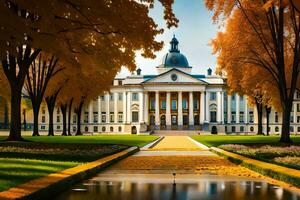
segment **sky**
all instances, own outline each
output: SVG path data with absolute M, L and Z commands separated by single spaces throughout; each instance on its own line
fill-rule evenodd
M 160 65 L 162 61 L 162 57 L 167 53 L 170 48 L 170 44 L 169 43 L 174 33 L 178 40 L 180 52 L 188 58 L 189 65 L 193 67 L 192 74 L 206 74 L 207 69 L 210 67 L 214 71 L 216 63 L 216 56 L 212 54 L 212 49 L 209 45 L 209 41 L 215 37 L 218 30 L 218 25 L 212 23 L 211 17 L 212 13 L 207 10 L 202 0 L 175 0 L 173 7 L 175 15 L 179 20 L 179 26 L 176 28 L 167 29 L 163 17 L 163 8 L 158 2 L 150 12 L 150 15 L 160 27 L 164 28 L 165 30 L 163 34 L 157 37 L 157 41 L 164 41 L 164 46 L 162 50 L 156 53 L 156 59 L 146 59 L 139 55 L 136 56 L 137 67 L 142 69 L 142 74 L 156 74 L 156 66 Z M 131 74 L 124 67 L 118 76 L 125 76 Z

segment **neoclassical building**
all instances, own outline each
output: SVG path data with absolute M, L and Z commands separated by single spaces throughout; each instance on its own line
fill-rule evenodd
M 154 131 L 169 130 L 211 131 L 213 127 L 220 133 L 255 133 L 257 130 L 257 117 L 256 110 L 248 105 L 246 97 L 235 94 L 231 95 L 227 95 L 226 90 L 226 78 L 213 74 L 211 68 L 207 69 L 207 74 L 192 74 L 192 66 L 190 66 L 186 57 L 179 51 L 177 38 L 173 37 L 170 49 L 162 59 L 162 63 L 156 67 L 156 74 L 146 75 L 139 69 L 133 74 L 124 78 L 115 78 L 110 91 L 100 96 L 87 104 L 83 109 L 82 130 L 86 132 L 94 132 L 98 133 L 105 132 L 135 133 L 140 134 L 144 133 L 148 134 Z M 293 110 L 291 114 L 291 131 L 294 133 L 300 132 L 300 94 L 296 93 Z M 280 128 L 281 118 L 280 114 L 273 110 L 270 116 L 270 133 L 280 133 Z M 62 128 L 62 117 L 59 108 L 54 114 L 54 128 L 59 132 Z M 40 130 L 48 130 L 47 124 L 48 120 L 46 108 L 42 108 L 40 123 Z M 75 113 L 72 117 L 73 124 L 72 131 L 76 131 L 76 116 Z

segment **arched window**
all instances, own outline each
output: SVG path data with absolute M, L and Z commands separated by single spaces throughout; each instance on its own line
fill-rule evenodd
M 244 132 L 244 126 L 241 126 L 240 128 L 240 132 Z
M 275 128 L 275 132 L 279 132 L 279 127 L 277 125 Z
M 254 131 L 254 127 L 252 125 L 250 128 L 251 133 L 252 132 Z
M 118 128 L 119 133 L 120 132 L 122 132 L 122 127 L 120 125 Z
M 113 127 L 110 127 L 110 132 L 113 132 Z
M 102 127 L 102 132 L 105 132 L 106 130 L 106 128 L 104 127 Z

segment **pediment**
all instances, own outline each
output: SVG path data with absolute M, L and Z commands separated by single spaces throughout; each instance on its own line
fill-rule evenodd
M 150 79 L 143 82 L 143 84 L 161 84 L 165 83 L 172 84 L 188 84 L 186 83 L 195 84 L 207 84 L 206 82 L 200 79 L 196 78 L 189 74 L 174 68 L 170 70 L 155 77 Z

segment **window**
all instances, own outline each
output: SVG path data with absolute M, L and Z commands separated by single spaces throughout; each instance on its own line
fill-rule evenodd
M 122 85 L 122 80 L 118 80 L 118 85 Z
M 138 101 L 138 93 L 132 93 L 132 101 Z
M 298 92 L 296 93 L 297 99 L 300 99 L 300 92 Z
M 120 125 L 118 128 L 118 132 L 122 132 L 122 127 Z
M 42 114 L 45 114 L 45 108 L 43 106 L 42 110 Z
M 123 94 L 122 93 L 118 93 L 118 100 L 121 101 L 123 100 Z
M 57 123 L 60 123 L 60 116 L 57 116 Z
M 105 123 L 106 121 L 106 115 L 104 114 L 103 113 L 101 119 L 102 123 Z
M 42 116 L 42 123 L 45 123 L 45 116 Z
M 277 125 L 275 128 L 275 132 L 279 132 L 279 127 Z
M 98 132 L 98 126 L 94 126 L 93 130 L 94 128 L 94 132 Z
M 253 111 L 250 111 L 249 114 L 249 122 L 252 123 L 254 122 L 254 118 Z
M 84 122 L 86 123 L 90 122 L 88 120 L 88 113 L 85 113 L 84 118 Z
M 231 115 L 231 123 L 235 123 L 235 112 L 232 112 Z
M 104 101 L 105 100 L 105 96 L 103 94 L 101 97 L 101 101 Z
M 300 123 L 300 116 L 297 116 L 297 123 Z
M 60 109 L 58 107 L 57 111 L 57 115 L 61 114 L 60 113 Z
M 123 114 L 118 114 L 118 122 L 121 123 L 123 122 Z
M 114 100 L 114 96 L 111 92 L 109 96 L 111 102 L 112 101 Z
M 110 122 L 114 122 L 114 114 L 110 114 Z
M 290 132 L 294 132 L 294 127 L 292 126 L 290 126 Z
M 182 104 L 182 108 L 184 109 L 188 109 L 188 104 L 186 99 L 183 99 Z
M 161 105 L 161 109 L 166 109 L 166 100 L 162 100 Z
M 279 113 L 275 112 L 275 123 L 278 123 L 279 119 L 278 121 L 278 114 Z
M 251 126 L 250 129 L 251 133 L 252 132 L 254 131 L 254 127 Z
M 172 110 L 176 110 L 177 108 L 177 100 L 172 100 L 171 102 Z
M 297 132 L 300 132 L 300 126 L 297 127 Z
M 294 120 L 293 115 L 291 115 L 290 118 L 290 122 L 293 123 L 294 122 L 293 118 Z
M 210 92 L 210 99 L 211 101 L 215 101 L 216 99 L 216 92 Z
M 98 114 L 94 114 L 93 117 L 93 122 L 96 123 L 98 122 Z
M 155 101 L 156 100 L 152 99 L 150 101 L 150 110 L 154 110 L 155 108 Z
M 58 124 L 57 129 L 58 130 L 60 130 L 60 126 Z
M 133 111 L 132 114 L 132 122 L 138 122 L 139 120 L 138 116 L 138 112 L 137 111 Z
M 242 112 L 241 111 L 239 116 L 240 118 L 240 123 L 244 123 L 244 113 Z
M 104 127 L 102 127 L 102 132 L 105 132 L 106 130 L 106 128 Z
M 235 126 L 231 126 L 233 127 L 231 128 L 233 133 L 236 132 L 236 127 Z
M 211 111 L 210 114 L 210 121 L 212 122 L 216 122 L 216 113 L 217 115 L 216 111 Z
M 241 126 L 240 128 L 240 132 L 244 132 L 244 126 Z
M 44 130 L 45 130 L 45 126 L 41 126 L 41 129 Z M 298 126 L 298 128 L 299 128 L 299 127 Z
M 113 127 L 110 127 L 110 132 L 113 132 Z
M 297 112 L 300 112 L 300 104 L 299 103 L 295 104 L 297 105 Z

